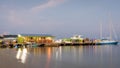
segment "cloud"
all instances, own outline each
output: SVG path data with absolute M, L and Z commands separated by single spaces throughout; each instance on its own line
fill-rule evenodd
M 32 8 L 33 13 L 34 12 L 38 12 L 46 9 L 49 8 L 53 7 L 59 4 L 64 2 L 66 0 L 47 0 L 49 1 L 41 5 L 38 5 Z
M 35 14 L 33 13 L 38 12 L 44 10 L 48 8 L 57 6 L 57 5 L 62 3 L 66 0 L 47 0 L 49 1 L 45 3 L 37 6 L 35 6 L 29 9 L 29 8 L 24 9 L 20 10 L 22 9 L 16 10 L 18 9 L 12 9 L 8 7 L 10 6 L 6 5 L 5 5 L 1 7 L 0 8 L 0 9 L 4 9 L 1 11 L 0 12 L 2 15 L 3 13 L 3 16 L 0 16 L 1 17 L 5 16 L 3 17 L 5 17 L 4 20 L 5 21 L 4 24 L 7 25 L 5 24 L 10 25 L 6 27 L 8 28 L 4 28 L 9 31 L 9 32 L 13 30 L 13 33 L 16 29 L 16 31 L 18 30 L 22 32 L 23 31 L 27 31 L 31 32 L 29 31 L 39 32 L 39 31 L 43 32 L 47 32 L 55 30 L 54 28 L 57 27 L 59 27 L 60 24 L 61 26 L 60 22 L 59 22 L 55 20 L 55 22 L 51 17 L 51 19 L 49 18 L 48 20 L 48 17 L 46 17 Z M 33 11 L 32 13 L 30 12 Z
M 0 11 L 1 9 L 0 13 L 0 15 L 1 13 L 0 18 L 3 18 L 1 19 L 6 21 L 4 22 L 9 22 L 4 24 L 10 24 L 8 23 L 13 24 L 15 24 L 19 22 L 20 21 L 21 22 L 20 18 L 18 18 L 16 11 L 11 9 L 6 5 L 0 5 Z
M 6 7 L 8 6 L 4 5 L 0 7 L 4 8 L 5 12 L 7 9 L 7 14 L 9 15 L 6 15 L 6 17 L 7 21 L 11 23 L 12 24 L 21 25 L 25 25 L 23 24 L 30 22 L 28 23 L 32 22 L 30 20 L 35 16 L 33 14 L 39 11 L 41 11 L 48 8 L 56 6 L 59 4 L 64 2 L 66 0 L 49 0 L 45 3 L 37 6 L 32 7 L 30 11 L 28 10 L 20 10 L 22 11 L 13 10 Z M 32 10 L 32 14 L 31 12 Z M 31 16 L 32 16 L 32 17 L 31 18 Z M 29 18 L 31 19 L 28 19 Z
M 9 10 L 8 13 L 7 18 L 8 22 L 10 22 L 12 24 L 20 25 L 25 23 L 24 20 L 25 19 L 22 19 L 20 15 L 17 14 L 19 13 L 15 13 L 17 12 L 13 10 Z
M 6 17 L 6 21 L 9 23 L 5 23 L 11 25 L 9 27 L 18 29 L 19 31 L 19 27 L 23 27 L 20 29 L 25 29 L 22 31 L 27 30 L 29 31 L 29 29 L 33 31 L 37 31 L 35 32 L 39 31 L 44 32 L 45 31 L 49 31 L 56 30 L 53 28 L 56 28 L 60 26 L 61 25 L 63 25 L 61 23 L 57 21 L 52 19 L 53 20 L 49 19 L 46 18 L 44 19 L 42 18 L 43 17 L 39 18 L 40 16 L 35 16 L 37 15 L 33 16 L 35 15 L 31 16 L 29 12 L 28 14 L 26 10 L 26 12 L 20 12 L 22 11 L 18 12 L 20 11 L 10 10 L 12 11 L 8 11 L 8 15 Z

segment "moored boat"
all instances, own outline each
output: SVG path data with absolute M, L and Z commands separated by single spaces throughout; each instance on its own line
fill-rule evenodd
M 118 43 L 118 41 L 106 39 L 103 39 L 99 41 L 95 44 L 100 45 L 117 45 Z
M 114 41 L 112 37 L 112 32 L 115 32 L 113 34 L 115 34 L 114 38 L 115 36 L 114 40 L 116 37 L 117 40 L 117 36 L 114 29 L 113 28 L 112 22 L 109 23 L 110 36 L 107 38 L 103 38 L 102 35 L 102 23 L 100 26 L 100 35 L 101 39 L 96 42 L 96 44 L 101 45 L 117 45 L 118 43 L 119 42 L 115 40 Z

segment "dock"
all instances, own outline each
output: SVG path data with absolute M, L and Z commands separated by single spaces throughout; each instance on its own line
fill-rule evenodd
M 60 46 L 73 46 L 86 45 L 96 45 L 96 43 L 59 43 Z

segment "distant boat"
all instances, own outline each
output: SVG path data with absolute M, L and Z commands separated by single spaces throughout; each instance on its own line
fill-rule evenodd
M 102 39 L 102 23 L 101 26 L 100 33 L 101 39 L 95 43 L 98 45 L 117 45 L 118 43 L 118 41 L 112 39 L 112 30 L 113 26 L 112 25 L 112 21 L 110 24 L 110 36 L 111 37 Z
M 118 43 L 118 41 L 106 39 L 101 39 L 100 41 L 95 44 L 100 45 L 117 45 Z

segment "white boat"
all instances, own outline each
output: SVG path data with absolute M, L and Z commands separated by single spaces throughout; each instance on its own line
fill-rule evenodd
M 100 41 L 95 44 L 100 45 L 117 45 L 118 43 L 118 41 L 106 39 L 101 39 Z
M 110 24 L 110 36 L 111 37 L 102 39 L 102 23 L 101 26 L 100 32 L 101 38 L 98 42 L 95 43 L 98 45 L 117 45 L 118 43 L 118 41 L 112 39 L 112 32 L 115 32 L 111 30 L 113 29 L 113 27 L 112 22 Z

